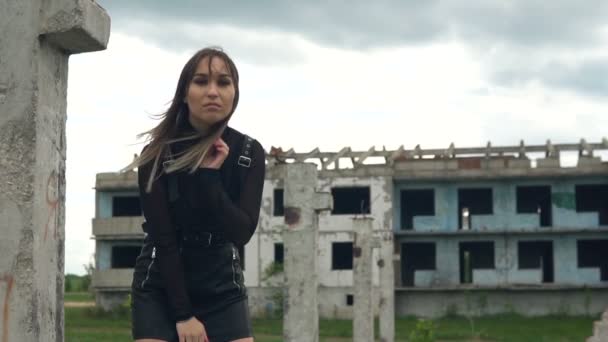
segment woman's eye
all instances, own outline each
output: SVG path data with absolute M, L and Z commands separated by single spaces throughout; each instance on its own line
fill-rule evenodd
M 198 79 L 194 79 L 194 83 L 200 85 L 204 85 L 208 83 L 208 80 L 206 79 L 200 78 L 196 78 Z
M 231 84 L 230 80 L 228 79 L 222 79 L 218 81 L 218 84 L 221 86 L 227 86 Z

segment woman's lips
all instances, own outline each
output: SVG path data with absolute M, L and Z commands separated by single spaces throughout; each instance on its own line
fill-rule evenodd
M 217 110 L 221 109 L 221 106 L 217 104 L 207 104 L 203 106 L 206 109 Z

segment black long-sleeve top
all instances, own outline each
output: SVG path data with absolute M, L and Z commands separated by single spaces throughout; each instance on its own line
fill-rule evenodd
M 256 228 L 259 216 L 265 172 L 265 153 L 263 147 L 255 139 L 251 148 L 252 158 L 251 167 L 247 169 L 244 181 L 239 180 L 242 166 L 236 164 L 242 151 L 243 134 L 229 127 L 224 132 L 222 137 L 229 147 L 229 154 L 220 169 L 201 168 L 194 173 L 178 172 L 180 194 L 187 203 L 192 212 L 188 213 L 189 223 L 203 227 L 204 231 L 220 232 L 230 241 L 237 245 L 243 245 L 249 241 Z M 176 232 L 176 220 L 168 201 L 168 186 L 167 175 L 163 174 L 159 179 L 154 182 L 150 194 L 145 191 L 148 179 L 152 169 L 152 161 L 138 168 L 138 180 L 146 232 L 156 248 L 156 259 L 168 296 L 174 318 L 178 321 L 187 319 L 193 316 L 193 307 L 186 289 L 183 264 L 179 252 L 178 240 Z M 178 143 L 175 147 L 174 152 L 187 147 L 187 143 Z

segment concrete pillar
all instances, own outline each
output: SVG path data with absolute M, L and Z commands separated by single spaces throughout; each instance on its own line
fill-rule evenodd
M 310 163 L 294 163 L 284 165 L 284 178 L 285 182 L 284 199 L 285 226 L 283 231 L 284 253 L 285 294 L 284 303 L 284 340 L 290 342 L 318 342 L 318 337 L 318 276 L 318 211 L 331 209 L 333 203 L 330 193 L 316 193 L 317 179 L 317 165 Z
M 395 276 L 393 258 L 394 260 L 394 249 L 393 232 L 391 229 L 380 231 L 378 236 L 380 243 L 379 258 L 377 263 L 379 270 L 379 332 L 380 342 L 394 342 L 395 336 Z
M 375 239 L 373 235 L 373 218 L 353 218 L 353 229 L 355 238 L 353 245 L 353 269 L 354 301 L 353 338 L 353 342 L 365 342 L 374 341 L 374 318 L 372 273 L 373 257 L 373 251 Z
M 110 19 L 106 12 L 92 0 L 29 0 L 25 1 L 0 1 L 0 248 L 0 342 L 27 341 L 63 341 L 64 244 L 65 161 L 66 151 L 65 129 L 68 58 L 70 54 L 105 49 L 109 36 Z
M 586 340 L 589 342 L 608 342 L 608 310 L 604 312 L 601 320 L 594 323 L 594 335 Z

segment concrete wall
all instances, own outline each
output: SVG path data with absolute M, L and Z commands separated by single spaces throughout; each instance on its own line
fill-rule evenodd
M 353 306 L 347 304 L 347 295 L 354 295 L 352 287 L 330 287 L 320 286 L 318 291 L 319 315 L 322 318 L 353 319 Z M 249 305 L 251 313 L 253 317 L 268 317 L 274 315 L 280 315 L 281 309 L 279 306 L 282 299 L 282 287 L 269 287 L 248 287 Z M 379 302 L 378 287 L 373 290 L 373 299 L 374 315 L 378 315 Z
M 64 341 L 63 293 L 64 289 L 65 194 L 66 120 L 68 69 L 69 54 L 104 49 L 109 37 L 109 17 L 95 2 L 87 0 L 77 1 L 56 0 L 0 1 L 0 219 L 0 341 Z
M 508 180 L 477 182 L 396 182 L 394 190 L 394 209 L 393 218 L 395 231 L 401 230 L 401 190 L 420 189 L 435 189 L 435 216 L 423 216 L 414 218 L 414 230 L 421 231 L 458 231 L 458 189 L 483 187 L 493 189 L 493 215 L 472 215 L 471 229 L 482 230 L 524 230 L 538 228 L 540 224 L 539 214 L 518 214 L 516 210 L 516 187 L 538 185 L 551 186 L 552 196 L 552 219 L 553 227 L 580 228 L 590 228 L 599 226 L 599 218 L 597 213 L 582 213 L 576 212 L 575 201 L 575 185 L 582 184 L 607 184 L 606 179 L 596 178 L 578 178 L 574 179 L 520 180 Z
M 577 239 L 595 239 L 606 238 L 604 233 L 593 233 L 543 234 L 528 235 L 524 234 L 502 235 L 487 235 L 487 236 L 467 234 L 469 236 L 420 237 L 415 236 L 399 237 L 398 244 L 405 242 L 436 242 L 436 269 L 429 271 L 416 271 L 415 276 L 415 286 L 428 286 L 435 287 L 460 285 L 460 279 L 459 242 L 490 241 L 494 242 L 495 269 L 491 270 L 486 269 L 474 270 L 473 275 L 473 285 L 504 285 L 541 284 L 541 269 L 520 269 L 518 265 L 518 242 L 523 241 L 553 241 L 554 275 L 554 284 L 571 285 L 608 285 L 608 282 L 600 281 L 600 273 L 598 268 L 578 268 Z M 401 284 L 401 279 L 397 279 L 398 283 Z
M 280 216 L 273 216 L 274 188 L 283 188 L 283 181 L 279 179 L 267 179 L 264 186 L 260 218 L 257 230 L 251 240 L 245 247 L 245 256 L 246 260 L 245 275 L 246 286 L 262 286 L 264 271 L 274 259 L 274 243 L 281 242 L 281 231 L 284 218 Z M 329 212 L 319 215 L 319 285 L 324 286 L 352 286 L 352 270 L 332 270 L 332 242 L 344 242 L 353 240 L 352 229 L 352 220 L 355 215 L 333 215 Z M 380 177 L 369 177 L 363 178 L 346 177 L 342 178 L 319 178 L 318 191 L 324 191 L 331 192 L 331 187 L 364 186 L 370 186 L 370 216 L 374 218 L 374 230 L 390 230 L 392 215 L 391 191 L 393 186 L 390 178 Z M 378 285 L 378 267 L 374 265 L 373 273 L 374 277 L 374 284 Z M 378 252 L 374 251 L 375 261 L 378 257 Z
M 603 288 L 577 288 L 555 288 L 503 289 L 499 288 L 439 289 L 435 290 L 429 289 L 412 290 L 402 289 L 397 290 L 396 297 L 396 316 L 407 316 L 411 315 L 434 318 L 450 315 L 465 315 L 478 316 L 505 313 L 515 313 L 527 316 L 536 316 L 553 314 L 576 315 L 596 315 L 602 312 L 608 305 L 608 292 Z
M 98 191 L 96 194 L 97 205 L 96 208 L 96 218 L 109 218 L 113 217 L 113 199 L 116 197 L 139 197 L 139 191 L 134 191 L 125 190 L 121 191 Z
M 141 240 L 97 240 L 96 243 L 96 254 L 95 252 L 96 268 L 98 270 L 103 270 L 111 268 L 112 253 L 112 248 L 118 246 L 131 246 L 142 247 L 143 241 Z

